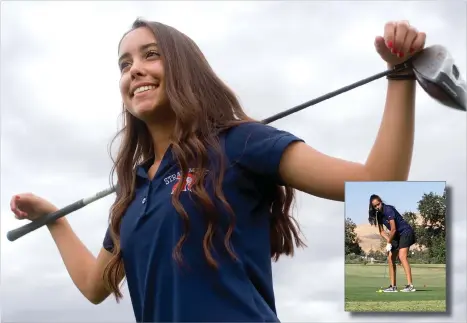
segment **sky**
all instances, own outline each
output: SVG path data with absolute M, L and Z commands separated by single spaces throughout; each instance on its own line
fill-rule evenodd
M 382 33 L 386 21 L 406 19 L 420 30 L 427 32 L 427 45 L 442 44 L 450 50 L 465 78 L 466 64 L 466 8 L 463 2 L 408 2 L 352 1 L 228 2 L 38 2 L 2 1 L 1 6 L 1 228 L 1 321 L 9 322 L 135 322 L 126 285 L 124 302 L 117 304 L 111 296 L 99 306 L 90 304 L 79 292 L 69 277 L 54 243 L 46 229 L 40 229 L 14 242 L 6 241 L 6 232 L 25 223 L 15 219 L 9 208 L 9 201 L 15 193 L 32 192 L 61 207 L 108 187 L 111 162 L 107 146 L 117 129 L 121 104 L 118 86 L 117 45 L 122 35 L 137 17 L 164 22 L 184 32 L 196 41 L 219 76 L 235 91 L 248 114 L 254 118 L 261 119 L 384 70 L 386 66 L 374 49 L 374 38 Z M 279 318 L 285 322 L 372 322 L 372 317 L 356 317 L 344 312 L 344 203 L 326 200 L 300 193 L 295 215 L 301 225 L 308 247 L 298 252 L 294 258 L 281 258 L 274 266 L 274 287 Z M 409 181 L 445 181 L 452 188 L 453 254 L 450 274 L 456 287 L 452 292 L 452 313 L 448 316 L 386 316 L 378 318 L 385 321 L 466 322 L 466 255 L 465 250 L 466 240 L 466 114 L 440 105 L 431 99 L 418 86 L 415 143 Z M 303 138 L 311 146 L 329 155 L 357 162 L 365 162 L 376 136 L 384 105 L 387 82 L 381 79 L 275 122 L 274 126 Z M 109 209 L 115 197 L 109 196 L 67 216 L 74 230 L 91 252 L 97 254 L 102 245 Z
M 355 224 L 363 224 L 367 223 L 368 213 L 369 199 L 372 194 L 379 195 L 385 203 L 394 206 L 401 214 L 404 212 L 413 212 L 418 213 L 418 203 L 424 195 L 432 192 L 438 195 L 442 195 L 446 186 L 446 182 L 440 181 L 428 181 L 424 182 L 347 182 L 345 189 L 345 218 L 350 217 Z

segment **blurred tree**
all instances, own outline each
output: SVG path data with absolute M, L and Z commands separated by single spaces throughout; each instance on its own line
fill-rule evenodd
M 352 253 L 356 255 L 362 255 L 363 251 L 359 243 L 360 242 L 355 231 L 356 225 L 350 218 L 346 218 L 345 223 L 345 255 L 351 254 Z
M 416 221 L 416 217 L 417 219 L 416 213 L 412 212 L 404 212 L 402 215 L 402 216 L 406 222 L 414 228 L 415 228 L 417 224 Z
M 443 195 L 439 195 L 432 192 L 423 195 L 421 199 L 418 203 L 418 208 L 421 219 L 420 225 L 415 225 L 414 227 L 417 237 L 417 242 L 428 249 L 428 255 L 431 263 L 446 263 L 446 200 L 446 191 L 445 189 Z
M 373 258 L 378 261 L 385 261 L 387 257 L 382 251 L 378 250 L 376 250 L 370 249 L 368 253 L 368 257 Z

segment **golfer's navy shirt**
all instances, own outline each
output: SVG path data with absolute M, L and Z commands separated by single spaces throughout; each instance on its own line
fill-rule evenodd
M 135 316 L 138 322 L 159 321 L 189 321 L 193 322 L 224 321 L 272 322 L 277 320 L 272 280 L 270 249 L 270 215 L 269 208 L 276 188 L 274 184 L 281 184 L 278 172 L 279 164 L 283 151 L 290 143 L 302 140 L 288 133 L 260 123 L 250 123 L 237 126 L 220 136 L 228 161 L 223 186 L 224 193 L 236 216 L 236 226 L 230 241 L 239 261 L 233 261 L 225 250 L 222 237 L 213 243 L 217 252 L 213 255 L 220 266 L 218 271 L 208 266 L 202 244 L 206 228 L 203 215 L 190 198 L 189 182 L 180 194 L 180 200 L 189 216 L 191 226 L 188 238 L 182 248 L 183 262 L 181 266 L 172 258 L 173 249 L 183 233 L 182 221 L 171 202 L 171 193 L 178 180 L 179 170 L 169 149 L 165 155 L 153 180 L 148 179 L 147 171 L 149 164 L 138 167 L 135 198 L 124 215 L 121 226 L 121 245 L 127 281 Z M 108 230 L 103 244 L 108 251 L 113 249 Z M 218 214 L 224 222 L 229 215 L 221 210 Z M 212 185 L 207 181 L 207 189 L 212 200 Z
M 383 205 L 383 223 L 389 231 L 391 228 L 389 220 L 394 220 L 396 225 L 396 233 L 401 234 L 412 231 L 412 227 L 408 224 L 394 207 L 390 205 L 384 204 Z

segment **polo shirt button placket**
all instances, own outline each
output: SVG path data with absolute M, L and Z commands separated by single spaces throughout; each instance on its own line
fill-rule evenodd
M 140 215 L 140 217 L 143 217 L 146 213 L 147 208 L 148 204 L 148 198 L 150 191 L 150 183 L 148 183 L 147 188 L 145 190 L 145 194 L 141 200 L 142 207 Z

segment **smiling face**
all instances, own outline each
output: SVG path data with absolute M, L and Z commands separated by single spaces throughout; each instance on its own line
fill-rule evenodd
M 155 35 L 148 27 L 141 27 L 131 31 L 124 36 L 120 44 L 119 51 L 119 59 L 118 63 L 121 72 L 120 87 L 121 96 L 126 109 L 133 115 L 142 120 L 148 120 L 154 115 L 154 111 L 168 106 L 168 100 L 166 95 L 164 77 L 164 68 L 160 56 Z

